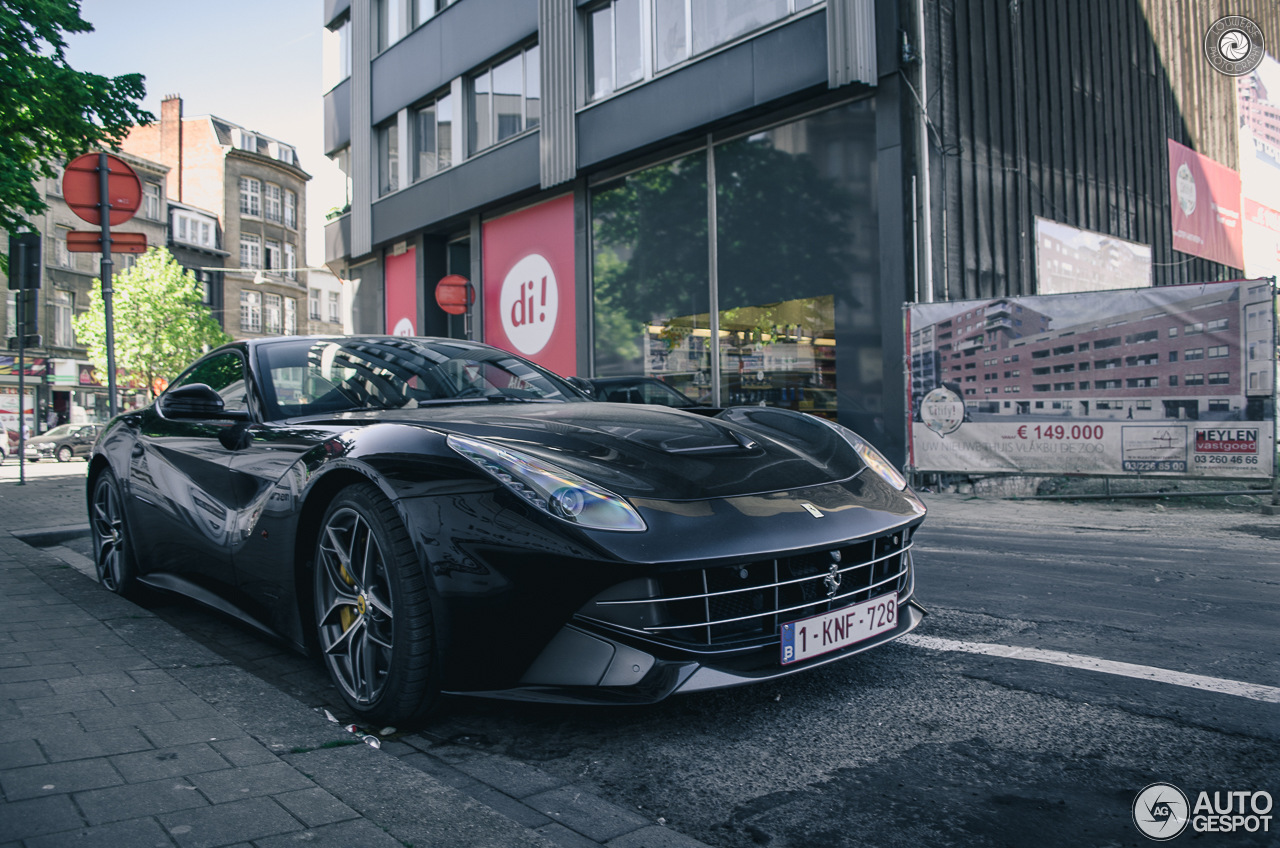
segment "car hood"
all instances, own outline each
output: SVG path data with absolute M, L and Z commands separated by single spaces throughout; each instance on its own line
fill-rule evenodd
M 436 431 L 482 439 L 536 456 L 625 496 L 678 500 L 732 497 L 820 485 L 849 479 L 865 466 L 854 450 L 834 429 L 809 416 L 785 410 L 762 408 L 731 409 L 714 418 L 663 407 L 595 402 L 591 403 L 532 403 L 472 404 L 424 409 L 353 413 L 342 418 L 420 425 Z

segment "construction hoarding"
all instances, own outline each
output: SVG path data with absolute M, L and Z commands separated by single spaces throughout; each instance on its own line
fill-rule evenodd
M 907 305 L 906 330 L 910 374 L 908 382 L 908 463 L 914 470 L 936 472 L 1187 476 L 1194 477 L 1270 478 L 1275 472 L 1276 294 L 1271 279 L 1112 291 Z

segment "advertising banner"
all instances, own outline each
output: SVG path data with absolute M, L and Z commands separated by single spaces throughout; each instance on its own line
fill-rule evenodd
M 519 354 L 563 376 L 576 374 L 576 327 L 573 198 L 568 195 L 483 223 L 484 313 L 484 341 Z
M 1174 249 L 1236 268 L 1244 267 L 1241 209 L 1241 179 L 1239 173 L 1170 139 L 1168 143 L 1170 173 L 1172 242 Z
M 906 326 L 909 363 L 909 465 L 917 471 L 977 473 L 1140 475 L 1264 478 L 1272 477 L 1275 453 L 1275 296 L 1269 279 L 1117 291 L 908 305 Z
M 398 336 L 413 336 L 418 334 L 417 320 L 418 308 L 416 249 L 410 248 L 399 255 L 389 254 L 385 260 L 385 273 L 386 333 Z
M 1260 64 L 1251 72 L 1236 78 L 1237 96 L 1239 163 L 1243 192 L 1243 238 L 1245 275 L 1252 277 L 1280 275 L 1280 63 L 1272 55 L 1264 55 Z
M 1036 247 L 1037 293 L 1052 294 L 1132 288 L 1151 284 L 1152 250 L 1150 246 L 1136 243 L 1037 217 L 1035 221 Z

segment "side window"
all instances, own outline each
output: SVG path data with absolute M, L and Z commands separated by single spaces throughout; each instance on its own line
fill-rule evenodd
M 204 383 L 217 392 L 222 397 L 225 411 L 248 410 L 246 384 L 243 359 L 238 353 L 229 352 L 208 359 L 194 366 L 171 385 L 170 389 L 185 385 Z

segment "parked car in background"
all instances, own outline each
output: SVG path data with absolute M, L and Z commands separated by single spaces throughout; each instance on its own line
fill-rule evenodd
M 677 408 L 691 408 L 699 406 L 698 403 L 659 379 L 652 377 L 634 376 L 628 377 L 597 378 L 588 380 L 594 391 L 593 396 L 597 401 L 659 405 Z
M 54 428 L 42 434 L 29 438 L 26 443 L 24 456 L 30 463 L 42 459 L 55 459 L 60 462 L 65 462 L 75 457 L 88 458 L 102 427 L 96 424 L 65 424 Z
M 17 431 L 6 429 L 4 436 L 0 438 L 0 464 L 11 455 L 16 453 L 19 441 Z

